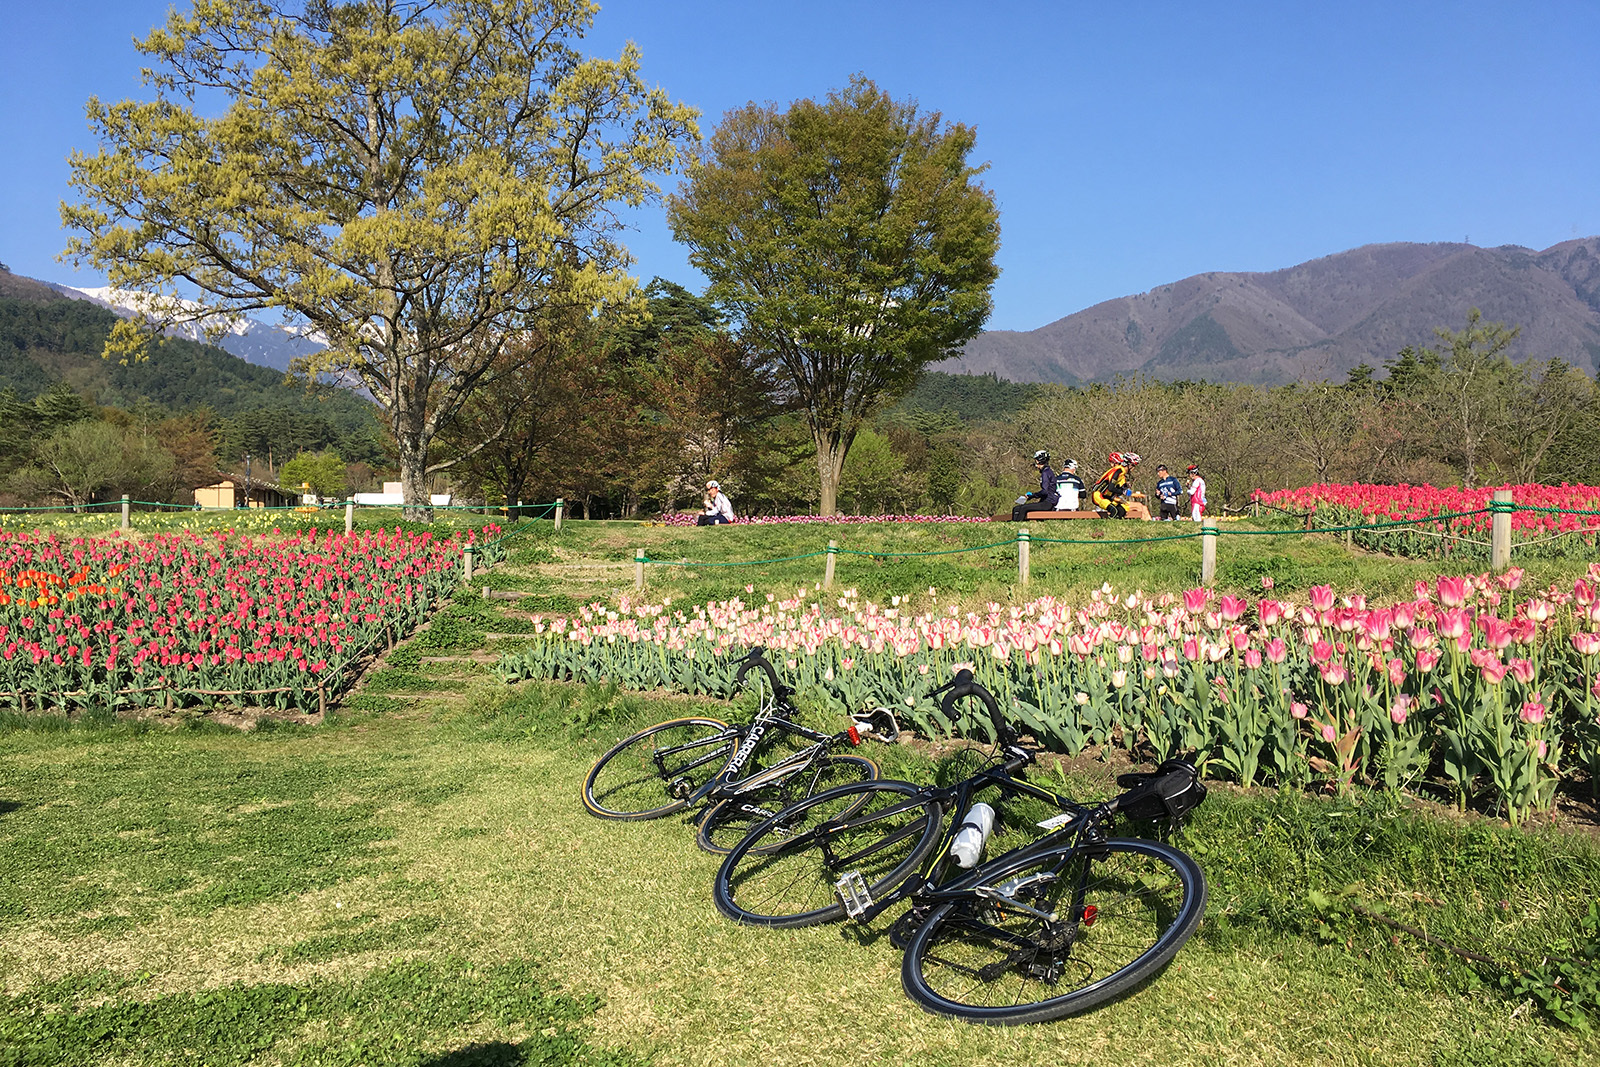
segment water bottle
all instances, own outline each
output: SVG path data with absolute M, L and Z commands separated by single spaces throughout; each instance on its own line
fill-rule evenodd
M 994 811 L 988 804 L 980 802 L 975 804 L 968 810 L 950 847 L 950 853 L 961 868 L 971 868 L 978 862 L 985 842 L 993 827 Z

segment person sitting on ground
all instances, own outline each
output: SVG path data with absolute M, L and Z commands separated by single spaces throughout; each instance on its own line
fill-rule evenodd
M 1113 452 L 1108 456 L 1109 468 L 1097 481 L 1091 495 L 1091 500 L 1096 508 L 1104 512 L 1107 517 L 1122 519 L 1129 516 L 1128 501 L 1132 494 L 1129 481 L 1132 468 L 1141 460 L 1136 453 Z
M 1190 493 L 1189 500 L 1191 512 L 1191 520 L 1195 522 L 1201 522 L 1206 502 L 1206 485 L 1197 465 L 1190 465 L 1187 469 L 1186 473 L 1190 479 Z
M 713 479 L 707 482 L 704 503 L 704 512 L 697 520 L 697 525 L 704 526 L 733 523 L 735 518 L 731 503 L 726 493 L 721 491 L 719 482 Z
M 1057 477 L 1058 509 L 1072 511 L 1082 507 L 1085 494 L 1085 486 L 1078 472 L 1077 460 L 1068 459 Z
M 1165 464 L 1157 466 L 1158 481 L 1156 490 L 1160 503 L 1160 520 L 1165 521 L 1173 521 L 1177 519 L 1179 510 L 1179 499 L 1183 492 L 1182 486 L 1178 479 L 1171 475 Z
M 1039 473 L 1040 485 L 1038 490 L 1030 492 L 1020 499 L 1014 508 L 1012 517 L 1013 521 L 1023 521 L 1030 512 L 1055 510 L 1058 501 L 1056 473 L 1050 467 L 1050 457 L 1047 451 L 1041 449 L 1034 454 L 1034 464 Z

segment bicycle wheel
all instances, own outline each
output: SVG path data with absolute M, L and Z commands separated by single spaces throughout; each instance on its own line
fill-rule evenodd
M 726 854 L 756 826 L 793 804 L 831 789 L 876 780 L 880 774 L 877 765 L 866 757 L 851 755 L 823 755 L 807 764 L 802 764 L 786 775 L 713 805 L 701 819 L 696 841 L 702 849 L 717 854 Z
M 637 820 L 661 817 L 683 809 L 692 793 L 723 769 L 736 750 L 739 735 L 728 733 L 728 724 L 715 719 L 689 718 L 660 723 L 619 742 L 595 763 L 584 781 L 583 800 L 589 811 L 598 817 L 621 820 Z
M 907 879 L 930 850 L 937 846 L 942 830 L 942 810 L 938 802 L 924 797 L 920 788 L 907 782 L 879 780 L 824 792 L 790 807 L 759 825 L 729 852 L 714 880 L 714 901 L 721 912 L 739 922 L 770 927 L 795 927 L 813 925 L 845 917 L 834 886 L 842 876 L 857 874 L 875 899 Z
M 1169 961 L 1196 929 L 1203 914 L 1207 894 L 1203 872 L 1192 858 L 1164 843 L 1116 838 L 1098 848 L 1066 849 L 1026 855 L 987 874 L 969 898 L 939 906 L 912 936 L 903 960 L 902 977 L 905 992 L 927 1011 L 972 1022 L 1006 1024 L 1040 1022 L 1082 1012 L 1134 987 Z

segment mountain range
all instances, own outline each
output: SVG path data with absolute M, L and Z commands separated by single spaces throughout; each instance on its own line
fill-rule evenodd
M 1593 375 L 1600 367 L 1600 236 L 1566 241 L 1539 252 L 1515 245 L 1487 248 L 1455 243 L 1369 245 L 1272 272 L 1207 272 L 1138 294 L 1106 301 L 1031 331 L 989 331 L 969 342 L 960 356 L 937 367 L 951 373 L 991 373 L 1013 381 L 1079 384 L 1141 374 L 1160 379 L 1277 384 L 1300 379 L 1339 379 L 1361 362 L 1378 368 L 1405 346 L 1436 344 L 1435 328 L 1462 329 L 1471 308 L 1479 308 L 1486 320 L 1521 327 L 1512 358 L 1558 358 Z

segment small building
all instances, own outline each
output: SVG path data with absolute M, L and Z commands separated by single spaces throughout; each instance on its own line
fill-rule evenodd
M 229 509 L 246 507 L 267 508 L 290 507 L 298 503 L 298 496 L 273 482 L 258 478 L 249 478 L 247 501 L 246 480 L 236 474 L 219 474 L 219 480 L 213 484 L 197 488 L 194 493 L 196 506 L 203 509 Z

